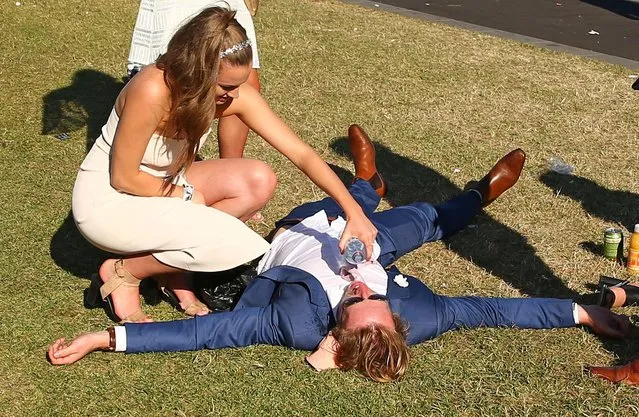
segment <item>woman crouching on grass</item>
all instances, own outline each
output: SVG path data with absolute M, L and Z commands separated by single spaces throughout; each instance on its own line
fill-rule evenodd
M 251 48 L 244 29 L 234 20 L 234 12 L 213 6 L 204 10 L 175 33 L 168 46 L 167 52 L 133 78 L 120 93 L 102 133 L 81 165 L 73 191 L 73 215 L 79 230 L 95 246 L 123 256 L 118 259 L 108 259 L 101 266 L 94 282 L 114 319 L 123 322 L 151 321 L 141 310 L 139 295 L 139 280 L 154 276 L 174 299 L 175 306 L 190 315 L 207 314 L 208 310 L 194 295 L 188 281 L 189 271 L 216 271 L 229 269 L 258 257 L 267 250 L 269 244 L 243 223 L 272 199 L 277 177 L 268 165 L 260 161 L 239 158 L 194 161 L 209 133 L 213 119 L 234 114 L 271 145 L 289 159 L 317 185 L 339 203 L 348 217 L 348 223 L 340 242 L 340 249 L 352 235 L 365 242 L 369 255 L 377 231 L 328 165 L 275 114 L 256 90 L 246 83 L 251 69 Z

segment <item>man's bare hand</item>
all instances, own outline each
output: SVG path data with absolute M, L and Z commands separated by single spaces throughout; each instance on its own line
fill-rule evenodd
M 317 371 L 320 371 L 337 368 L 337 364 L 335 362 L 335 357 L 337 346 L 337 342 L 330 332 L 320 343 L 314 352 L 306 356 L 307 363 Z
M 96 350 L 109 348 L 109 335 L 107 331 L 101 331 L 103 332 L 86 333 L 79 336 L 67 343 L 64 338 L 58 339 L 51 344 L 48 349 L 48 358 L 52 365 L 64 365 L 73 363 L 81 359 L 88 354 Z
M 630 321 L 627 316 L 614 313 L 603 307 L 591 305 L 582 306 L 578 304 L 577 309 L 580 323 L 591 328 L 595 334 L 608 337 L 619 338 L 623 338 L 629 333 Z

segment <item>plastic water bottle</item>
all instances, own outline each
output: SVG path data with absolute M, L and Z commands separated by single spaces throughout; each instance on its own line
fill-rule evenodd
M 349 263 L 354 265 L 359 264 L 364 262 L 366 258 L 366 251 L 364 243 L 355 237 L 351 237 L 347 242 L 344 252 L 344 259 Z

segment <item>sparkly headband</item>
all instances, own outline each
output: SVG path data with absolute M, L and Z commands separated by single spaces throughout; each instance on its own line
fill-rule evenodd
M 220 59 L 224 58 L 234 53 L 249 47 L 251 43 L 249 39 L 246 40 L 240 43 L 234 45 L 224 50 L 220 53 Z

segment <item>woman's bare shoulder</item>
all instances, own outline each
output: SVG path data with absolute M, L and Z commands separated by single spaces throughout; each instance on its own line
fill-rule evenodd
M 163 71 L 155 67 L 155 65 L 149 65 L 144 68 L 129 81 L 120 94 L 116 102 L 116 109 L 119 113 L 127 102 L 134 102 L 152 107 L 159 107 L 167 110 L 170 106 L 170 91 L 164 80 Z

